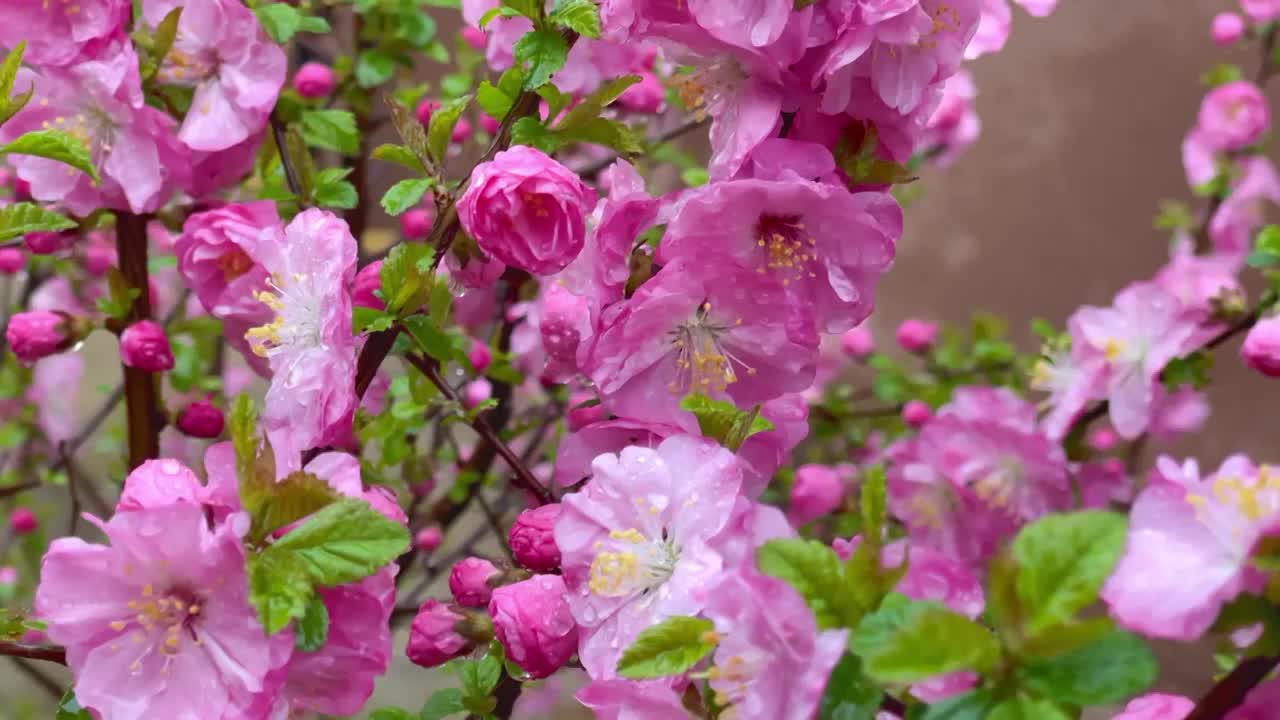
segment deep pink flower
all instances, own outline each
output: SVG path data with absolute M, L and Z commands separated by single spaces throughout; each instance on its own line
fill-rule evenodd
M 30 253 L 38 255 L 51 255 L 62 251 L 72 246 L 78 238 L 78 234 L 65 232 L 37 232 L 25 234 L 22 238 L 23 245 Z
M 627 88 L 618 99 L 618 104 L 630 111 L 639 113 L 654 114 L 661 112 L 665 105 L 666 99 L 664 86 L 654 73 L 648 71 L 640 72 L 641 81 Z
M 23 506 L 19 506 L 10 513 L 9 520 L 9 525 L 12 531 L 18 535 L 24 535 L 35 531 L 39 525 L 37 517 L 33 511 L 28 508 Z
M 722 556 L 707 543 L 726 526 L 734 506 L 742 474 L 731 453 L 708 441 L 683 435 L 663 440 L 655 449 L 630 446 L 617 455 L 608 454 L 595 458 L 592 478 L 581 491 L 564 496 L 554 535 L 561 552 L 569 606 L 582 629 L 579 655 L 585 669 L 594 679 L 614 678 L 618 657 L 640 631 L 670 615 L 695 615 L 707 603 L 709 585 L 722 569 Z
M 482 608 L 487 606 L 492 593 L 487 581 L 499 573 L 499 569 L 487 560 L 477 557 L 468 557 L 456 563 L 451 570 L 448 580 L 450 590 L 456 602 L 463 606 Z
M 572 172 L 540 151 L 526 146 L 518 146 L 497 154 L 493 160 L 476 167 L 466 190 L 458 203 L 458 211 L 463 227 L 484 251 L 500 261 L 538 275 L 554 274 L 568 265 L 582 249 L 586 235 L 585 219 L 595 202 L 595 193 Z
M 557 502 L 522 511 L 517 516 L 509 532 L 508 540 L 513 555 L 520 564 L 536 572 L 550 572 L 560 565 L 561 558 L 559 549 L 555 543 L 554 529 L 562 508 Z
M 354 388 L 355 342 L 351 330 L 352 321 L 350 287 L 355 275 L 356 243 L 344 221 L 325 210 L 310 209 L 298 214 L 282 232 L 278 227 L 263 235 L 255 257 L 271 276 L 256 297 L 277 314 L 273 320 L 245 333 L 255 353 L 269 360 L 273 376 L 265 400 L 263 421 L 278 457 L 298 457 L 304 450 L 344 440 L 351 432 L 350 424 L 356 403 Z
M 333 70 L 323 63 L 315 62 L 307 62 L 297 69 L 293 81 L 293 87 L 302 97 L 311 99 L 327 97 L 333 91 L 336 82 Z
M 876 192 L 851 193 L 840 187 L 807 181 L 795 176 L 774 181 L 748 180 L 712 183 L 692 192 L 668 227 L 657 256 L 660 264 L 683 258 L 701 265 L 720 257 L 759 277 L 751 286 L 762 286 L 767 280 L 782 287 L 791 303 L 812 316 L 814 330 L 832 333 L 843 332 L 863 321 L 873 308 L 876 282 L 893 261 L 895 242 L 902 232 L 902 211 L 889 194 Z
M 425 667 L 436 667 L 454 658 L 469 653 L 474 644 L 457 633 L 455 626 L 464 619 L 462 615 L 455 612 L 446 605 L 429 598 L 420 607 L 411 625 L 409 640 L 406 649 L 406 655 L 413 663 Z
M 487 344 L 479 340 L 472 339 L 467 355 L 468 360 L 477 372 L 483 374 L 487 369 L 492 361 L 492 354 Z
M 399 221 L 402 236 L 409 239 L 423 239 L 427 237 L 432 227 L 434 220 L 434 212 L 426 207 L 411 208 L 400 216 Z
M 126 366 L 152 372 L 162 372 L 172 369 L 174 365 L 174 357 L 163 328 L 156 322 L 149 320 L 142 320 L 132 324 L 121 333 L 119 346 L 122 363 Z
M 288 632 L 267 637 L 248 602 L 243 549 L 228 523 L 210 529 L 200 506 L 181 503 L 135 511 L 120 511 L 108 522 L 93 520 L 107 536 L 110 546 L 91 545 L 77 538 L 55 539 L 44 558 L 34 606 L 51 640 L 65 646 L 78 701 L 105 717 L 200 717 L 229 719 L 264 716 L 245 712 L 257 700 L 275 693 L 281 668 L 291 656 L 293 640 Z
M 16 0 L 0 5 L 0 47 L 11 48 L 24 40 L 27 44 L 23 58 L 25 62 L 36 65 L 64 66 L 86 57 L 96 56 L 101 48 L 113 40 L 123 36 L 131 5 L 125 0 L 49 0 Z
M 1228 712 L 1224 720 L 1270 720 L 1274 717 L 1277 705 L 1280 701 L 1280 682 L 1271 677 L 1250 690 L 1242 704 Z
M 973 104 L 977 94 L 976 86 L 970 73 L 962 69 L 946 81 L 938 107 L 930 118 L 924 134 L 919 144 L 920 148 L 933 154 L 933 162 L 942 167 L 951 164 L 957 155 L 973 144 L 981 132 L 981 122 Z
M 222 411 L 211 403 L 207 398 L 189 404 L 183 408 L 178 417 L 176 422 L 178 429 L 189 436 L 206 439 L 216 438 L 222 433 L 225 421 Z
M 474 50 L 484 50 L 487 42 L 487 38 L 485 32 L 477 27 L 465 26 L 460 30 L 460 35 L 464 41 Z
M 840 341 L 842 350 L 851 357 L 857 359 L 862 359 L 870 355 L 874 350 L 874 338 L 869 329 L 863 326 L 858 326 L 842 334 Z
M 354 278 L 352 292 L 352 301 L 355 306 L 371 308 L 377 310 L 385 309 L 385 302 L 373 293 L 381 288 L 380 272 L 382 261 L 378 260 L 360 269 Z
M 6 340 L 16 356 L 25 363 L 33 363 L 40 359 L 69 348 L 73 340 L 70 329 L 71 320 L 64 313 L 45 310 L 34 310 L 14 314 L 9 320 L 6 330 Z
M 1196 704 L 1187 697 L 1157 693 L 1150 693 L 1134 699 L 1118 714 L 1114 716 L 1111 720 L 1183 720 L 1191 711 Z
M 15 274 L 23 269 L 26 264 L 26 256 L 21 250 L 11 247 L 0 248 L 0 274 L 9 275 Z
M 1198 115 L 1197 128 L 1205 133 L 1216 150 L 1233 150 L 1255 143 L 1269 126 L 1269 111 L 1265 96 L 1257 86 L 1247 80 L 1239 80 L 1216 87 L 1207 94 L 1203 101 Z
M 472 136 L 472 128 L 470 122 L 464 117 L 458 119 L 451 132 L 450 139 L 452 143 L 457 144 L 465 143 Z
M 441 107 L 441 101 L 434 99 L 424 99 L 418 103 L 415 109 L 415 114 L 419 122 L 424 128 L 428 126 L 433 112 Z
M 918 400 L 913 400 L 906 403 L 903 407 L 901 415 L 904 423 L 913 428 L 919 428 L 926 424 L 932 417 L 932 408 L 925 402 Z
M 438 526 L 433 525 L 421 529 L 415 535 L 414 542 L 415 548 L 422 552 L 430 553 L 438 548 L 443 538 L 442 532 Z
M 1240 350 L 1241 357 L 1247 366 L 1269 377 L 1280 377 L 1280 316 L 1272 316 L 1261 319 L 1249 332 Z
M 1238 41 L 1244 34 L 1246 27 L 1244 20 L 1238 14 L 1230 12 L 1223 12 L 1216 15 L 1213 19 L 1211 29 L 1211 35 L 1214 42 L 1221 47 L 1227 47 Z
M 534 679 L 545 678 L 564 666 L 578 648 L 578 628 L 568 602 L 564 579 L 557 575 L 537 575 L 526 580 L 494 589 L 487 608 L 494 624 L 494 633 L 505 649 L 507 657 Z
M 265 125 L 285 80 L 287 63 L 283 50 L 265 35 L 252 11 L 236 0 L 144 0 L 143 13 L 148 24 L 156 27 L 173 7 L 182 7 L 177 38 L 158 73 L 165 83 L 194 87 L 194 96 L 178 136 L 190 149 L 208 152 L 226 150 L 257 134 Z
M 788 515 L 792 523 L 797 526 L 810 522 L 835 510 L 843 500 L 845 488 L 843 480 L 836 469 L 823 465 L 807 464 L 796 469 L 792 487 Z
M 938 324 L 913 318 L 909 318 L 901 323 L 895 331 L 895 336 L 900 347 L 909 352 L 918 353 L 923 352 L 933 345 L 938 333 Z

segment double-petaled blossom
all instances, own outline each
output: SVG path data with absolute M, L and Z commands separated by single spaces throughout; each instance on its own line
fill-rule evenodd
M 504 648 L 507 657 L 534 679 L 545 678 L 563 667 L 578 647 L 578 627 L 566 597 L 565 579 L 558 575 L 543 574 L 495 589 L 488 604 L 489 614 L 493 622 L 495 635 Z
M 1270 125 L 1270 115 L 1266 99 L 1259 87 L 1248 80 L 1237 80 L 1216 87 L 1205 96 L 1200 108 L 1196 124 L 1184 138 L 1182 149 L 1184 166 L 1189 184 L 1199 186 L 1214 179 L 1220 170 L 1221 154 L 1242 149 L 1258 141 Z
M 127 0 L 15 0 L 0 5 L 0 47 L 12 48 L 20 42 L 27 42 L 23 58 L 28 63 L 55 66 L 66 66 L 89 57 L 97 56 L 102 47 L 125 35 L 131 7 Z

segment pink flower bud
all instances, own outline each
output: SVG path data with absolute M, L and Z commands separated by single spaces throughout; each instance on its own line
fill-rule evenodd
M 25 255 L 22 251 L 12 247 L 0 248 L 0 274 L 9 275 L 13 275 L 20 271 L 25 267 L 26 259 Z
M 925 351 L 932 345 L 936 338 L 938 330 L 937 324 L 912 318 L 901 323 L 896 330 L 896 340 L 902 348 L 910 352 L 917 353 Z
M 1211 31 L 1213 42 L 1220 46 L 1225 47 L 1234 44 L 1245 34 L 1245 22 L 1240 15 L 1229 12 L 1223 12 L 1215 16 L 1212 22 Z
M 487 35 L 485 31 L 472 26 L 464 26 L 460 32 L 461 37 L 465 43 L 473 49 L 479 51 L 485 50 L 487 43 Z
M 122 361 L 126 366 L 150 372 L 161 372 L 173 369 L 175 360 L 163 328 L 156 322 L 149 320 L 141 320 L 129 326 L 120 336 L 120 352 Z
M 17 569 L 11 566 L 0 567 L 0 586 L 11 586 L 16 584 L 19 576 Z
M 1262 319 L 1250 330 L 1241 347 L 1240 353 L 1245 365 L 1269 377 L 1280 377 L 1280 314 Z
M 15 534 L 22 535 L 28 534 L 35 531 L 38 527 L 39 523 L 37 518 L 33 511 L 25 507 L 17 507 L 11 513 L 9 519 L 10 527 Z
M 327 97 L 333 92 L 335 85 L 335 77 L 333 71 L 326 65 L 316 62 L 309 62 L 302 65 L 297 71 L 293 80 L 293 87 L 302 97 L 311 99 Z
M 356 306 L 381 310 L 385 308 L 385 303 L 373 293 L 381 288 L 381 283 L 379 272 L 383 261 L 378 260 L 360 269 L 354 280 L 352 292 L 352 303 Z
M 482 114 L 479 119 L 479 123 L 482 130 L 486 133 L 490 135 L 496 134 L 500 127 L 499 121 L 492 117 L 486 114 Z
M 1258 141 L 1268 128 L 1270 121 L 1270 112 L 1266 98 L 1259 87 L 1248 80 L 1237 80 L 1217 87 L 1209 91 L 1202 102 L 1197 119 L 1198 129 L 1218 147 L 1224 149 L 1238 149 Z
M 423 528 L 416 533 L 414 540 L 415 548 L 420 551 L 428 554 L 438 548 L 441 543 L 443 538 L 441 529 L 435 525 Z
M 471 409 L 476 407 L 491 397 L 492 393 L 492 384 L 484 378 L 480 378 L 467 383 L 462 390 L 462 404 L 467 409 Z
M 492 591 L 488 584 L 489 579 L 499 574 L 499 569 L 487 560 L 476 557 L 470 557 L 460 561 L 453 566 L 448 581 L 450 590 L 456 602 L 467 607 L 483 608 L 488 604 Z
M 17 201 L 29 201 L 33 199 L 31 193 L 31 186 L 29 182 L 20 177 L 16 177 L 13 182 L 14 198 Z
M 658 113 L 665 103 L 665 88 L 652 72 L 644 72 L 640 74 L 641 81 L 627 88 L 618 98 L 618 103 L 623 107 L 634 112 L 652 114 Z
M 536 572 L 548 572 L 559 566 L 561 561 L 560 552 L 553 535 L 554 527 L 560 513 L 560 504 L 554 503 L 519 512 L 509 532 L 509 545 L 516 561 L 525 567 Z
M 478 373 L 483 374 L 491 364 L 492 358 L 492 354 L 487 344 L 476 339 L 472 339 L 467 355 L 469 361 Z
M 839 507 L 843 499 L 845 490 L 843 481 L 833 468 L 823 465 L 811 464 L 801 466 L 796 469 L 787 516 L 794 526 L 803 525 L 827 514 Z
M 411 662 L 424 667 L 437 667 L 452 659 L 466 654 L 472 649 L 473 643 L 463 637 L 454 628 L 464 617 L 447 606 L 433 599 L 428 599 L 420 607 L 412 623 L 406 653 Z
M 562 667 L 577 650 L 577 626 L 567 603 L 568 592 L 562 578 L 557 575 L 539 575 L 532 578 L 494 589 L 489 605 L 489 613 L 493 621 L 495 634 L 504 647 L 507 657 L 534 679 L 547 677 Z
M 418 482 L 409 484 L 409 489 L 412 494 L 416 496 L 424 497 L 431 494 L 435 487 L 435 480 L 429 477 Z
M 418 121 L 425 127 L 429 125 L 430 119 L 433 112 L 441 107 L 440 101 L 432 99 L 423 99 L 417 106 L 415 111 Z
M 1088 445 L 1095 450 L 1104 452 L 1113 448 L 1117 443 L 1118 437 L 1114 431 L 1109 428 L 1100 428 L 1090 433 L 1088 440 Z
M 87 270 L 92 274 L 101 277 L 109 267 L 116 264 L 117 258 L 115 248 L 109 245 L 91 242 L 84 247 L 84 263 Z
M 912 400 L 905 404 L 902 411 L 902 419 L 908 425 L 914 428 L 919 428 L 929 421 L 932 416 L 932 411 L 929 405 L 919 400 Z
M 10 318 L 6 331 L 6 340 L 18 358 L 25 363 L 32 363 L 42 358 L 68 348 L 72 341 L 69 330 L 69 318 L 65 313 L 42 310 L 17 313 Z
M 584 403 L 596 399 L 595 395 L 587 392 L 572 393 L 569 399 L 569 408 L 566 418 L 569 430 L 575 432 L 586 426 L 605 419 L 605 412 L 603 405 L 598 402 L 592 405 L 584 407 L 576 407 Z
M 423 239 L 427 237 L 433 225 L 434 215 L 432 211 L 424 207 L 417 207 L 404 212 L 399 218 L 401 233 L 407 239 Z
M 472 136 L 472 126 L 466 118 L 459 118 L 452 131 L 450 141 L 458 145 L 465 142 Z
M 34 232 L 23 235 L 23 244 L 30 253 L 40 255 L 48 255 L 57 253 L 71 246 L 76 241 L 76 235 L 72 233 L 54 232 Z
M 844 333 L 841 337 L 841 347 L 845 354 L 856 359 L 861 359 L 866 357 L 874 351 L 874 339 L 869 329 L 862 327 L 856 327 Z
M 177 426 L 180 431 L 189 436 L 197 438 L 208 439 L 216 438 L 221 435 L 225 424 L 223 412 L 206 399 L 188 404 L 181 412 L 177 420 Z

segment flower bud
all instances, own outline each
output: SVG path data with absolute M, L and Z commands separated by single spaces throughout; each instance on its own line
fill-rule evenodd
M 415 548 L 420 551 L 428 554 L 438 548 L 442 541 L 442 530 L 437 526 L 432 525 L 424 528 L 418 531 L 415 536 L 414 541 Z
M 487 35 L 485 31 L 472 26 L 464 26 L 460 33 L 461 37 L 465 43 L 473 49 L 479 51 L 485 50 L 487 43 Z
M 35 531 L 38 527 L 38 520 L 33 511 L 26 507 L 19 507 L 14 509 L 10 515 L 9 519 L 10 527 L 15 534 L 21 535 L 25 535 Z
M 803 525 L 827 514 L 839 507 L 844 495 L 844 483 L 835 469 L 824 465 L 808 464 L 796 469 L 787 516 L 794 526 Z
M 466 142 L 472 136 L 472 127 L 469 121 L 465 118 L 459 118 L 454 127 L 451 134 L 451 142 L 458 144 Z
M 0 566 L 0 588 L 11 587 L 16 584 L 19 577 L 17 569 L 11 566 Z
M 1280 377 L 1280 314 L 1262 319 L 1250 330 L 1241 347 L 1240 353 L 1245 365 L 1269 377 Z
M 373 293 L 381 288 L 381 281 L 379 273 L 383 261 L 378 260 L 359 270 L 355 277 L 352 292 L 352 302 L 355 306 L 381 310 L 385 309 L 385 303 Z
M 14 197 L 15 201 L 29 201 L 33 199 L 31 192 L 31 186 L 29 182 L 19 177 L 15 177 L 13 184 Z
M 6 340 L 20 361 L 27 363 L 33 363 L 42 358 L 69 348 L 74 342 L 71 318 L 64 313 L 44 310 L 17 313 L 10 318 L 6 331 Z
M 862 359 L 874 352 L 874 339 L 869 329 L 862 327 L 856 327 L 844 333 L 841 337 L 841 347 L 845 354 L 855 359 Z
M 666 100 L 665 89 L 662 84 L 652 72 L 640 72 L 641 81 L 627 88 L 618 98 L 618 104 L 630 111 L 640 113 L 654 114 L 660 112 Z
M 479 123 L 482 130 L 491 136 L 496 134 L 500 127 L 499 121 L 492 117 L 486 114 L 482 114 L 479 119 Z
M 38 255 L 48 255 L 57 253 L 71 246 L 76 240 L 76 234 L 63 232 L 32 232 L 23 236 L 23 244 L 30 253 Z
M 902 419 L 909 426 L 915 428 L 921 427 L 931 419 L 932 415 L 932 410 L 929 405 L 919 400 L 912 400 L 905 404 L 902 411 Z
M 26 259 L 25 255 L 22 251 L 12 247 L 0 248 L 0 274 L 9 275 L 13 275 L 20 271 L 25 267 Z
M 406 649 L 406 655 L 412 663 L 425 667 L 435 667 L 470 652 L 474 645 L 455 630 L 455 626 L 465 618 L 448 606 L 433 599 L 428 599 L 420 607 L 411 625 L 410 635 Z
M 487 560 L 476 557 L 468 557 L 453 565 L 448 582 L 450 590 L 456 602 L 464 606 L 480 608 L 487 607 L 493 589 L 488 585 L 489 580 L 500 573 L 497 567 Z
M 399 217 L 401 233 L 407 239 L 423 239 L 428 236 L 433 225 L 434 219 L 432 211 L 422 207 L 416 207 L 405 212 Z
M 899 345 L 908 352 L 919 353 L 925 351 L 933 344 L 937 336 L 938 328 L 937 323 L 931 323 L 912 318 L 901 323 L 896 330 L 896 338 Z
M 462 403 L 465 408 L 469 410 L 474 408 L 490 398 L 492 394 L 492 384 L 484 378 L 480 378 L 467 383 L 462 390 Z
M 1230 46 L 1238 41 L 1244 34 L 1246 28 L 1244 20 L 1240 15 L 1229 12 L 1222 12 L 1213 18 L 1211 29 L 1211 35 L 1214 43 L 1222 47 Z
M 1100 428 L 1090 433 L 1088 437 L 1088 444 L 1090 448 L 1102 452 L 1108 451 L 1117 445 L 1118 437 L 1112 429 L 1108 428 Z
M 211 439 L 216 438 L 222 434 L 225 422 L 223 412 L 206 399 L 194 402 L 186 406 L 179 415 L 176 423 L 179 430 L 188 436 L 205 439 Z
M 554 540 L 553 530 L 560 513 L 560 504 L 553 503 L 522 511 L 517 516 L 509 532 L 509 545 L 516 561 L 525 567 L 538 572 L 548 572 L 559 566 L 561 559 L 559 549 Z
M 297 71 L 294 77 L 293 84 L 294 89 L 303 97 L 312 99 L 326 97 L 333 92 L 335 85 L 335 79 L 333 71 L 326 65 L 315 62 L 309 62 L 302 65 Z
M 163 328 L 156 322 L 149 320 L 141 320 L 130 325 L 120 336 L 120 354 L 124 365 L 149 372 L 161 372 L 173 369 L 175 360 Z
M 469 361 L 478 373 L 483 374 L 491 364 L 492 358 L 492 354 L 487 344 L 476 339 L 472 339 L 467 355 Z
M 440 101 L 432 99 L 423 99 L 417 106 L 415 112 L 418 121 L 425 127 L 429 126 L 430 119 L 435 110 L 439 109 L 441 105 Z
M 577 649 L 577 627 L 567 601 L 568 592 L 562 578 L 557 575 L 539 575 L 524 581 L 496 588 L 493 592 L 488 609 L 494 625 L 494 633 L 503 646 L 507 657 L 534 679 L 545 678 L 564 666 Z

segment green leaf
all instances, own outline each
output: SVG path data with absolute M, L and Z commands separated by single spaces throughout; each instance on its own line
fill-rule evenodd
M 331 27 L 325 18 L 317 16 L 307 16 L 302 18 L 298 26 L 297 31 L 313 34 L 322 34 L 331 32 Z
M 1017 697 L 1003 700 L 997 705 L 985 716 L 985 720 L 1071 720 L 1069 715 L 1049 701 L 1022 697 Z
M 536 93 L 547 102 L 548 106 L 547 118 L 549 122 L 557 119 L 565 108 L 572 104 L 573 100 L 572 94 L 562 92 L 551 83 L 547 83 L 537 88 Z M 518 92 L 519 88 L 517 85 L 516 89 Z
M 846 652 L 840 659 L 828 678 L 825 690 L 820 702 L 818 716 L 818 720 L 875 720 L 883 695 L 880 688 L 867 677 L 863 671 L 861 662 L 857 656 Z
M 307 148 L 307 142 L 298 126 L 292 123 L 287 126 L 286 133 L 285 153 L 294 169 L 297 176 L 301 192 L 304 197 L 313 197 L 315 193 L 314 188 L 317 180 L 313 158 Z
M 427 132 L 427 146 L 430 157 L 438 163 L 442 163 L 453 131 L 459 118 L 465 110 L 471 98 L 469 94 L 443 103 L 441 107 L 432 113 Z
M 1237 80 L 1243 77 L 1243 71 L 1238 65 L 1222 63 L 1201 74 L 1201 83 L 1210 88 L 1224 85 Z
M 415 716 L 408 711 L 400 708 L 390 707 L 385 707 L 373 711 L 369 716 L 369 720 L 415 720 Z
M 277 551 L 273 546 L 263 552 L 248 555 L 246 568 L 249 582 L 249 600 L 257 611 L 260 623 L 268 634 L 273 634 L 284 629 L 292 619 L 301 617 L 305 614 L 314 591 L 304 567 L 288 553 Z
M 432 187 L 433 181 L 426 178 L 412 178 L 399 181 L 388 190 L 384 195 L 381 202 L 383 208 L 389 215 L 398 216 L 419 203 L 428 190 Z
M 152 47 L 149 53 L 150 57 L 142 73 L 143 82 L 150 80 L 158 71 L 164 59 L 170 51 L 176 38 L 180 16 L 183 8 L 179 6 L 172 9 L 168 12 L 157 27 L 152 37 Z
M 867 675 L 882 683 L 911 683 L 958 670 L 988 671 L 996 665 L 1000 656 L 1000 646 L 990 632 L 967 618 L 932 602 L 891 601 L 887 599 L 880 609 L 864 618 L 850 637 L 850 649 L 862 658 Z
M 407 146 L 391 144 L 383 144 L 374 149 L 371 156 L 375 159 L 399 164 L 417 173 L 426 172 L 427 169 L 413 152 Z
M 0 207 L 0 241 L 6 241 L 33 232 L 52 232 L 76 228 L 76 223 L 56 213 L 46 210 L 39 205 L 27 202 L 20 202 Z
M 736 451 L 743 441 L 755 434 L 774 429 L 773 424 L 766 419 L 758 416 L 758 412 L 744 412 L 729 402 L 712 399 L 703 395 L 691 394 L 681 399 L 680 408 L 693 414 L 697 420 L 702 435 L 715 440 L 731 450 Z M 737 440 L 736 446 L 730 447 L 733 440 Z
M 242 484 L 246 477 L 252 474 L 257 455 L 259 440 L 257 432 L 257 409 L 249 395 L 241 393 L 233 400 L 228 418 L 228 426 L 236 457 L 237 475 Z
M 352 183 L 344 180 L 320 184 L 313 189 L 313 196 L 316 206 L 339 209 L 352 209 L 358 205 L 358 192 Z
M 388 106 L 393 123 L 405 146 L 417 157 L 424 168 L 431 170 L 431 165 L 426 130 L 417 119 L 415 114 L 404 104 L 384 94 L 384 101 Z
M 524 80 L 523 89 L 532 90 L 546 83 L 554 73 L 563 67 L 568 53 L 568 46 L 566 40 L 559 32 L 551 30 L 535 30 L 525 34 L 513 47 L 513 54 L 516 62 L 528 72 Z
M 601 29 L 599 14 L 597 7 L 591 0 L 562 0 L 556 4 L 548 19 L 554 25 L 572 30 L 587 38 L 598 39 L 600 35 Z
M 262 491 L 261 495 L 245 499 L 245 507 L 252 517 L 250 538 L 260 539 L 277 530 L 309 516 L 338 500 L 340 496 L 323 480 L 312 474 L 300 471 L 292 473 L 278 481 L 274 480 L 274 460 L 269 467 L 258 467 L 257 471 L 266 475 L 257 486 Z
M 502 675 L 502 662 L 492 655 L 487 655 L 478 660 L 461 662 L 458 669 L 464 695 L 483 697 L 490 695 L 496 687 Z
M 602 117 L 597 117 L 573 128 L 555 131 L 561 144 L 569 142 L 584 142 L 611 148 L 625 155 L 635 155 L 644 152 L 644 146 L 639 136 L 626 125 L 616 120 Z
M 714 649 L 718 641 L 714 632 L 714 624 L 709 620 L 685 616 L 672 616 L 642 631 L 625 651 L 618 662 L 617 671 L 620 676 L 629 679 L 642 679 L 664 677 L 681 674 L 692 668 Z
M 373 88 L 390 80 L 394 73 L 396 63 L 393 57 L 377 50 L 367 50 L 359 54 L 355 68 L 355 75 L 358 85 L 363 88 Z
M 539 0 L 502 0 L 500 7 L 512 11 L 501 13 L 507 16 L 519 15 L 529 18 L 537 23 L 541 18 L 543 10 L 542 2 Z
M 373 308 L 358 306 L 353 306 L 353 335 L 375 332 L 389 329 L 394 325 L 397 318 L 393 315 L 389 315 L 384 311 Z
M 987 710 L 993 702 L 991 690 L 979 689 L 935 703 L 928 705 L 920 716 L 918 720 L 984 720 L 987 716 Z
M 318 595 L 313 595 L 309 601 L 303 616 L 299 618 L 295 627 L 295 644 L 298 650 L 305 652 L 315 652 L 324 646 L 327 636 L 329 625 L 329 617 L 327 609 L 324 603 Z
M 21 41 L 8 53 L 0 64 L 0 105 L 7 104 L 10 99 L 17 72 L 21 64 L 21 60 L 25 50 L 26 41 Z
M 637 75 L 626 75 L 614 79 L 606 83 L 585 98 L 565 114 L 555 127 L 557 131 L 569 130 L 587 125 L 592 121 L 598 118 L 603 110 L 631 86 L 641 81 L 641 77 Z
M 1112 630 L 1092 643 L 1049 659 L 1026 662 L 1019 667 L 1018 678 L 1025 687 L 1048 699 L 1081 706 L 1117 703 L 1143 692 L 1154 682 L 1158 669 L 1155 659 L 1146 644 L 1137 636 L 1121 630 Z
M 420 243 L 400 243 L 394 247 L 382 263 L 379 273 L 382 294 L 386 305 L 386 312 L 396 316 L 415 312 L 428 297 L 434 280 L 431 271 L 433 252 L 430 246 Z
M 404 326 L 421 350 L 429 356 L 442 364 L 446 364 L 458 357 L 460 348 L 453 335 L 445 331 L 432 319 L 422 315 L 414 315 L 403 319 Z
M 546 153 L 551 154 L 561 147 L 563 143 L 557 135 L 546 128 L 541 121 L 534 117 L 522 117 L 512 125 L 512 143 L 518 145 L 527 145 L 541 150 Z
M 329 505 L 308 518 L 273 544 L 267 552 L 286 552 L 301 562 L 312 581 L 322 586 L 333 586 L 361 580 L 396 558 L 408 548 L 409 536 L 404 526 L 386 518 L 362 499 L 344 499 Z
M 289 40 L 299 29 L 302 21 L 302 17 L 299 11 L 286 3 L 273 3 L 255 8 L 254 12 L 263 28 L 276 43 L 283 43 Z
M 769 540 L 755 551 L 756 565 L 762 573 L 786 582 L 802 596 L 813 613 L 820 629 L 848 626 L 858 618 L 859 610 L 853 597 L 844 590 L 842 565 L 836 553 L 828 546 L 816 540 L 795 538 Z
M 886 476 L 883 466 L 875 465 L 865 471 L 860 493 L 861 509 L 863 528 L 862 533 L 864 542 L 870 542 L 877 547 L 883 542 L 886 511 Z
M 108 317 L 122 321 L 131 311 L 135 300 L 142 293 L 139 289 L 131 287 L 123 275 L 115 266 L 107 268 L 106 275 L 108 290 L 107 294 L 96 301 L 96 306 L 98 310 Z
M 22 154 L 36 156 L 60 162 L 82 171 L 97 183 L 100 179 L 87 146 L 78 138 L 60 130 L 52 129 L 30 132 L 20 136 L 12 142 L 0 147 L 0 154 Z
M 55 715 L 55 720 L 92 720 L 92 715 L 80 705 L 75 696 L 73 689 L 68 688 L 60 700 Z
M 486 80 L 481 83 L 476 92 L 477 103 L 486 114 L 500 121 L 504 118 L 511 108 L 514 102 L 514 98 L 510 96 Z
M 1023 528 L 1012 544 L 1012 555 L 1018 566 L 1016 582 L 1017 596 L 1022 607 L 1028 632 L 1033 634 L 1044 628 L 1071 618 L 1077 612 L 1096 600 L 1101 587 L 1124 550 L 1127 520 L 1119 514 L 1099 511 L 1085 511 L 1076 513 L 1049 515 Z
M 457 688 L 447 688 L 435 691 L 429 698 L 420 711 L 418 720 L 441 720 L 450 715 L 459 714 L 467 711 L 462 700 L 463 695 L 461 690 Z
M 351 112 L 340 110 L 305 110 L 301 116 L 301 132 L 308 145 L 352 155 L 358 151 L 359 141 L 355 117 Z

